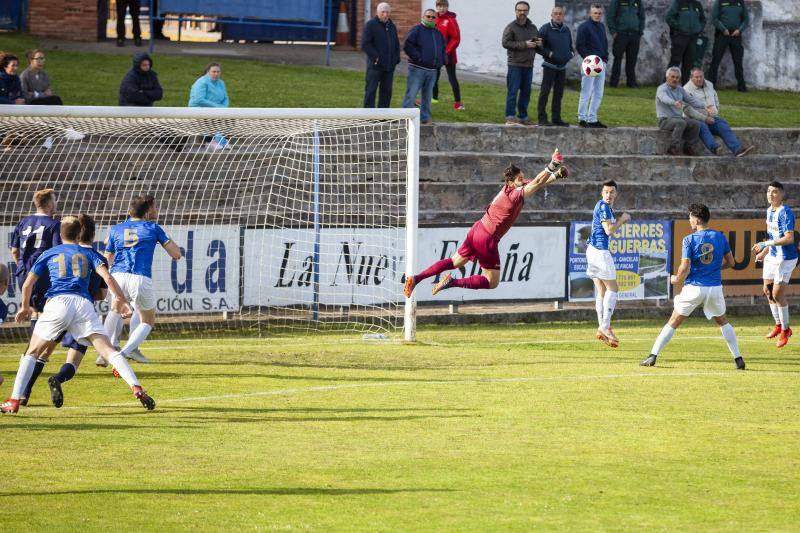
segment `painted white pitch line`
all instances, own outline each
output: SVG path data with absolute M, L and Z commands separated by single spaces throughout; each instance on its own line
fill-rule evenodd
M 728 372 L 691 372 L 660 374 L 645 372 L 621 374 L 574 376 L 526 377 L 504 378 L 487 378 L 452 380 L 422 381 L 410 381 L 402 380 L 386 382 L 366 383 L 356 383 L 263 391 L 244 393 L 156 400 L 158 405 L 192 402 L 198 402 L 272 396 L 286 396 L 306 393 L 327 392 L 348 389 L 402 386 L 451 385 L 474 385 L 500 383 L 514 383 L 560 381 L 585 381 L 633 378 L 657 378 L 713 376 L 727 377 L 740 375 L 735 371 Z M 125 403 L 103 404 L 88 406 L 71 406 L 65 407 L 59 410 L 80 410 L 119 407 L 128 407 L 135 405 L 134 401 Z M 763 371 L 756 375 L 782 374 L 778 372 Z M 57 410 L 53 407 L 42 407 L 35 410 Z

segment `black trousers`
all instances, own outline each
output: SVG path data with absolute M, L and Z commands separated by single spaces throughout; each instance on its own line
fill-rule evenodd
M 152 36 L 162 35 L 163 33 L 164 20 L 153 20 L 153 27 L 151 31 Z M 158 0 L 151 0 L 151 10 L 154 16 L 159 16 L 158 5 Z
M 680 66 L 682 74 L 682 84 L 689 82 L 695 51 L 695 44 L 697 39 L 697 35 L 686 35 L 674 33 L 671 37 L 671 54 L 669 66 Z
M 125 39 L 125 23 L 126 9 L 129 8 L 132 20 L 132 30 L 134 38 L 141 38 L 141 31 L 139 18 L 140 12 L 140 0 L 117 0 L 116 6 L 117 18 L 116 26 L 117 36 L 118 39 Z
M 454 102 L 461 102 L 460 86 L 456 76 L 456 64 L 446 64 L 445 66 L 449 82 L 452 88 L 454 96 Z M 438 100 L 439 92 L 439 81 L 441 73 L 441 68 L 437 72 L 437 77 L 433 89 L 433 98 Z
M 636 74 L 635 70 L 638 56 L 641 36 L 637 33 L 629 33 L 619 32 L 613 42 L 612 50 L 613 56 L 613 60 L 610 83 L 611 86 L 616 86 L 619 82 L 622 60 L 624 54 L 625 58 L 626 85 L 631 86 L 636 84 Z
M 561 122 L 561 102 L 563 95 L 565 82 L 566 70 L 559 70 L 546 67 L 543 67 L 542 81 L 537 109 L 538 117 L 539 121 L 547 121 L 547 116 L 546 107 L 551 88 L 553 89 L 552 110 L 552 122 Z
M 716 85 L 717 79 L 718 69 L 726 51 L 730 50 L 731 56 L 733 63 L 738 88 L 742 88 L 746 87 L 743 71 L 743 56 L 744 50 L 741 35 L 736 37 L 723 35 L 725 34 L 719 31 L 715 32 L 715 38 L 713 46 L 712 61 L 707 79 Z
M 387 108 L 391 107 L 392 90 L 394 70 L 385 70 L 376 68 L 368 67 L 366 73 L 366 77 L 364 103 L 364 108 L 375 108 L 375 92 L 379 91 L 378 102 L 378 108 Z

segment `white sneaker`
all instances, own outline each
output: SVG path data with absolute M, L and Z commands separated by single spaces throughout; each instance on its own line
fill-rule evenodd
M 150 363 L 150 360 L 142 354 L 140 350 L 136 347 L 130 354 L 123 352 L 123 354 L 127 358 L 135 361 L 141 363 L 146 364 Z
M 98 356 L 96 360 L 96 366 L 104 368 L 108 366 L 108 362 L 101 356 Z
M 47 137 L 43 143 L 41 147 L 42 149 L 47 150 L 51 149 L 53 145 L 54 141 L 53 137 Z
M 85 134 L 79 132 L 71 128 L 67 128 L 64 132 L 64 136 L 67 140 L 74 141 L 79 141 L 85 138 Z

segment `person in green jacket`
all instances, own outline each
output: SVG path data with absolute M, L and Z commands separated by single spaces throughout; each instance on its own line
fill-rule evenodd
M 733 62 L 738 91 L 743 92 L 747 91 L 742 65 L 744 49 L 742 43 L 742 34 L 749 22 L 749 13 L 744 0 L 716 0 L 712 8 L 712 22 L 715 27 L 715 37 L 713 46 L 712 59 L 708 77 L 709 82 L 716 83 L 717 79 L 718 68 L 724 56 L 726 50 L 730 50 L 731 56 Z
M 689 81 L 695 53 L 695 44 L 699 35 L 703 32 L 706 21 L 703 5 L 697 0 L 674 0 L 666 14 L 666 20 L 670 29 L 671 45 L 671 54 L 669 66 L 680 66 L 683 84 Z
M 625 67 L 627 87 L 638 88 L 635 69 L 638 56 L 640 41 L 645 25 L 645 11 L 641 0 L 611 0 L 607 13 L 606 22 L 613 39 L 612 52 L 614 58 L 612 68 L 610 82 L 611 87 L 616 87 L 619 82 L 623 54 L 626 59 Z

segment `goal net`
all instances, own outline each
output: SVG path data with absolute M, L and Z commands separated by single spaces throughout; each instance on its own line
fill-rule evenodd
M 305 332 L 337 330 L 382 334 L 414 340 L 414 302 L 405 300 L 402 289 L 404 273 L 413 266 L 417 217 L 418 111 L 409 110 L 123 108 L 0 106 L 0 196 L 3 242 L 0 259 L 16 272 L 8 247 L 15 224 L 34 211 L 33 192 L 47 187 L 56 190 L 58 206 L 56 218 L 68 214 L 90 213 L 98 224 L 95 246 L 101 252 L 110 227 L 126 220 L 129 203 L 136 195 L 153 194 L 159 208 L 158 222 L 181 248 L 184 258 L 175 262 L 162 249 L 155 252 L 153 279 L 157 299 L 158 329 L 184 333 L 250 329 L 261 332 L 271 329 Z M 11 324 L 19 303 L 19 289 L 14 282 L 2 299 L 9 305 L 9 319 L 0 329 L 1 336 L 27 337 L 27 329 Z M 100 313 L 107 311 L 107 302 L 97 303 Z

